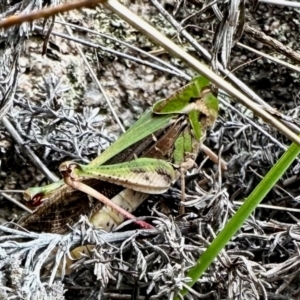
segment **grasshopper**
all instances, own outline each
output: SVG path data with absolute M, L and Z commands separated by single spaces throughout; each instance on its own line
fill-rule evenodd
M 93 160 L 89 165 L 83 166 L 73 162 L 64 163 L 61 167 L 65 173 L 71 172 L 69 167 L 73 165 L 72 175 L 79 182 L 83 183 L 100 192 L 127 211 L 133 211 L 147 198 L 149 194 L 165 192 L 179 176 L 174 170 L 172 166 L 182 166 L 190 157 L 195 158 L 206 135 L 206 130 L 214 124 L 218 113 L 218 102 L 209 89 L 210 82 L 202 76 L 197 76 L 190 83 L 183 87 L 167 98 L 159 101 L 154 104 L 151 110 L 147 112 L 115 142 L 98 157 Z M 24 199 L 33 205 L 39 206 L 34 213 L 21 220 L 20 225 L 30 230 L 50 232 L 63 233 L 68 230 L 67 224 L 72 225 L 78 220 L 80 214 L 88 215 L 92 224 L 110 230 L 124 220 L 124 216 L 117 213 L 112 208 L 104 206 L 80 191 L 74 189 L 62 180 L 46 186 L 30 188 L 24 193 Z M 135 170 L 131 169 L 134 164 Z

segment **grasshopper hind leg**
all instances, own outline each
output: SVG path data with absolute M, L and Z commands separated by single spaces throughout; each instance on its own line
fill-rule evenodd
M 112 230 L 122 223 L 125 219 L 124 216 L 118 213 L 109 207 L 104 206 L 92 215 L 90 222 L 95 226 L 103 229 L 108 232 Z M 149 197 L 149 195 L 131 190 L 129 189 L 125 189 L 117 195 L 110 200 L 125 210 L 129 212 L 133 212 L 143 201 Z

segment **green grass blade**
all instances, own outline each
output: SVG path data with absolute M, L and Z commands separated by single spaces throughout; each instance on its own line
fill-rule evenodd
M 224 228 L 197 261 L 196 265 L 190 269 L 187 275 L 193 280 L 187 284 L 191 287 L 201 276 L 217 256 L 235 234 L 241 227 L 245 221 L 274 186 L 281 177 L 300 153 L 300 149 L 297 145 L 293 143 L 258 185 L 236 213 L 229 221 Z M 179 292 L 183 296 L 187 294 L 188 290 L 184 288 Z M 175 299 L 179 299 L 178 295 Z

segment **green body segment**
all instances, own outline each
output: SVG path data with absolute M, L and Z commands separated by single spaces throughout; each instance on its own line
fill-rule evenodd
M 213 95 L 208 88 L 210 83 L 207 79 L 202 76 L 199 76 L 194 78 L 191 82 L 182 88 L 173 95 L 164 100 L 159 101 L 153 105 L 153 112 L 160 115 L 169 114 L 188 114 L 189 128 L 182 133 L 175 142 L 173 157 L 175 164 L 180 164 L 185 161 L 186 154 L 190 153 L 197 154 L 199 149 L 198 146 L 193 149 L 193 145 L 199 145 L 205 137 L 206 129 L 214 124 L 218 113 L 218 100 Z
M 177 114 L 187 113 L 189 110 L 189 108 L 195 99 L 201 98 L 201 93 L 204 88 L 209 86 L 210 82 L 202 76 L 199 76 L 194 78 L 191 82 L 180 89 L 171 96 L 166 99 L 161 100 L 157 102 L 153 105 L 153 112 L 157 114 L 170 114 L 179 113 Z
M 153 112 L 149 111 L 141 116 L 137 122 L 130 128 L 116 141 L 108 148 L 98 157 L 93 160 L 89 165 L 101 165 L 122 151 L 130 146 L 146 137 L 163 128 L 168 125 L 171 121 L 172 115 L 168 115 L 160 116 L 153 117 Z
M 148 158 L 140 158 L 129 162 L 111 165 L 103 165 L 99 166 L 89 165 L 81 165 L 77 164 L 74 174 L 77 178 L 74 179 L 81 181 L 90 178 L 97 179 L 119 185 L 137 191 L 152 194 L 158 194 L 163 193 L 168 190 L 170 186 L 176 179 L 173 167 L 167 161 Z
M 190 133 L 191 132 L 184 131 L 175 142 L 174 148 L 173 157 L 174 164 L 179 165 L 185 161 L 185 158 L 186 154 L 189 154 L 194 152 L 192 146 L 192 137 Z M 195 150 L 198 152 L 198 149 Z
M 62 180 L 60 180 L 56 182 L 45 186 L 39 187 L 34 187 L 30 188 L 25 191 L 23 196 L 26 201 L 30 201 L 34 199 L 37 195 L 41 195 L 43 197 L 52 193 L 52 192 L 57 190 L 64 185 L 64 181 Z
M 205 106 L 208 110 L 207 116 L 209 119 L 208 124 L 209 122 L 209 126 L 213 126 L 214 123 L 218 116 L 219 102 L 217 98 L 210 92 L 206 92 L 203 96 L 203 102 Z
M 202 125 L 199 121 L 200 116 L 200 112 L 196 110 L 192 110 L 189 114 L 188 117 L 189 117 L 189 121 L 191 125 L 193 132 L 190 133 L 194 135 L 194 136 L 197 141 L 200 142 L 202 137 L 203 137 L 203 132 Z

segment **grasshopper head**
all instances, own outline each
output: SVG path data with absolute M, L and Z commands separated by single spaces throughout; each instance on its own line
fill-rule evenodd
M 23 199 L 25 200 L 27 205 L 30 207 L 34 207 L 39 206 L 43 203 L 44 197 L 44 192 L 40 190 L 42 189 L 38 187 L 36 188 L 30 188 L 25 191 L 23 195 Z

